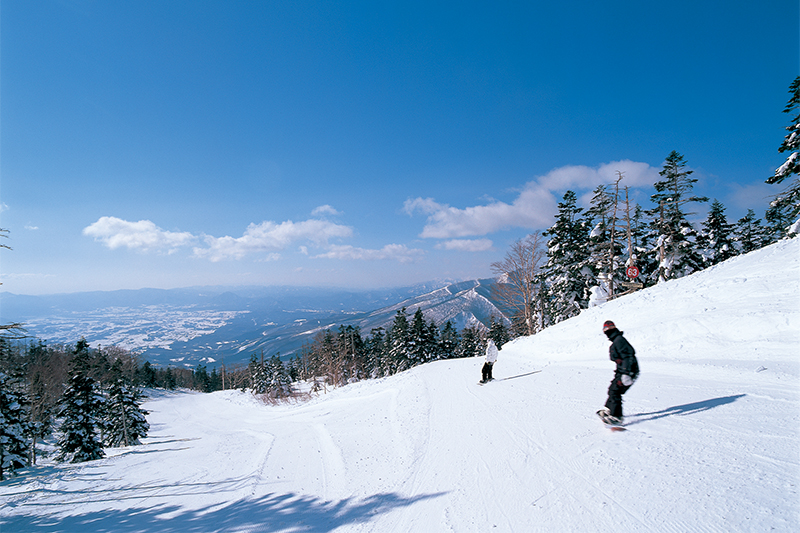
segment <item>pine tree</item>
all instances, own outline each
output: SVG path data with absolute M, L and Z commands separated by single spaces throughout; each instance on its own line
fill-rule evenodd
M 333 334 L 330 330 L 326 330 L 315 338 L 315 349 L 317 356 L 319 366 L 317 375 L 324 376 L 327 383 L 334 385 L 339 385 L 343 384 L 343 373 L 342 362 L 336 340 Z
M 425 321 L 425 318 L 421 308 L 417 308 L 410 326 L 408 343 L 409 347 L 408 359 L 411 367 L 426 363 L 435 359 L 437 345 L 434 333 Z
M 388 336 L 389 351 L 387 359 L 389 374 L 394 374 L 411 368 L 410 359 L 410 336 L 408 319 L 405 306 L 396 312 L 396 314 Z
M 168 367 L 164 372 L 163 376 L 162 385 L 166 390 L 174 390 L 177 385 L 174 373 L 172 369 Z
M 468 326 L 463 329 L 461 333 L 461 341 L 458 352 L 460 358 L 474 357 L 482 355 L 483 349 L 483 343 L 481 335 L 478 329 L 474 326 Z
M 429 361 L 434 361 L 442 359 L 443 355 L 441 351 L 440 336 L 440 330 L 434 320 L 432 320 L 428 323 L 427 340 L 430 344 L 429 355 Z
M 339 365 L 342 370 L 342 382 L 345 383 L 355 380 L 359 380 L 363 377 L 365 361 L 365 347 L 363 338 L 361 336 L 360 327 L 349 325 L 345 326 L 341 324 L 336 340 L 337 349 L 340 361 Z
M 600 185 L 595 190 L 591 202 L 591 206 L 587 211 L 587 221 L 591 223 L 593 228 L 589 236 L 589 246 L 591 253 L 590 261 L 596 272 L 612 272 L 616 265 L 611 263 L 610 258 L 621 255 L 621 243 L 616 231 L 617 219 L 614 213 L 616 205 L 616 198 L 609 193 L 607 185 Z M 612 236 L 614 241 L 612 249 Z
M 688 275 L 703 268 L 702 258 L 696 247 L 696 232 L 686 217 L 695 213 L 684 212 L 688 203 L 707 202 L 709 198 L 689 195 L 698 179 L 690 177 L 693 171 L 687 170 L 683 156 L 674 150 L 668 156 L 660 174 L 664 179 L 654 184 L 656 192 L 651 198 L 656 207 L 646 212 L 653 217 L 651 239 L 655 244 L 655 251 L 659 261 L 658 276 L 659 282 Z
M 780 240 L 787 236 L 791 236 L 788 231 L 794 220 L 787 209 L 779 203 L 773 201 L 770 206 L 766 211 L 765 216 L 766 225 L 765 230 L 767 241 L 765 245 L 771 244 Z
M 785 162 L 765 182 L 771 184 L 780 184 L 787 179 L 793 179 L 787 188 L 776 196 L 771 205 L 774 211 L 767 216 L 769 222 L 770 217 L 773 222 L 789 222 L 785 227 L 776 227 L 777 237 L 792 236 L 798 232 L 797 225 L 792 231 L 789 226 L 796 222 L 800 216 L 800 181 L 797 177 L 800 173 L 800 111 L 790 119 L 790 125 L 785 128 L 788 132 L 778 150 L 781 153 L 790 152 Z M 787 113 L 793 113 L 800 110 L 800 75 L 794 79 L 788 90 L 791 96 L 783 111 Z
M 250 386 L 251 389 L 254 394 L 263 394 L 267 392 L 268 386 L 268 380 L 264 362 L 263 359 L 263 351 L 262 351 L 260 361 L 255 354 L 252 353 L 248 367 Z
M 706 267 L 715 265 L 737 255 L 736 250 L 733 244 L 733 225 L 729 224 L 725 215 L 725 209 L 722 203 L 715 199 L 712 203 L 706 220 L 702 223 L 702 230 L 697 240 Z
M 301 360 L 299 356 L 295 354 L 290 360 L 288 370 L 289 377 L 292 383 L 299 381 L 301 379 L 302 371 L 302 364 Z
M 138 375 L 137 380 L 143 387 L 148 388 L 156 387 L 157 383 L 157 376 L 155 371 L 149 361 L 146 361 L 138 371 L 137 374 Z
M 596 285 L 591 289 L 599 303 L 613 298 L 623 279 L 620 267 L 623 263 L 622 257 L 624 236 L 620 230 L 619 184 L 622 179 L 621 172 L 619 178 L 614 186 L 613 191 L 609 191 L 607 185 L 600 185 L 595 190 L 587 216 L 593 226 L 588 243 L 590 254 L 588 264 L 596 281 Z
M 51 433 L 55 411 L 57 405 L 51 397 L 50 391 L 52 387 L 48 385 L 40 373 L 32 373 L 29 379 L 28 394 L 27 392 L 29 402 L 28 413 L 28 419 L 29 423 L 28 427 L 30 442 L 30 451 L 29 455 L 31 464 L 36 464 L 37 448 L 37 441 L 43 439 Z
M 23 397 L 15 388 L 6 374 L 0 370 L 0 482 L 4 479 L 4 474 L 11 473 L 26 465 L 29 440 L 26 436 L 29 432 L 27 419 L 23 404 Z
M 388 373 L 386 368 L 388 351 L 387 348 L 387 340 L 384 328 L 379 327 L 371 330 L 371 333 L 366 342 L 367 361 L 366 368 L 369 376 L 373 378 L 385 377 Z
M 102 458 L 104 454 L 98 432 L 101 422 L 100 418 L 103 410 L 103 400 L 97 389 L 97 385 L 94 379 L 90 377 L 90 356 L 87 342 L 82 338 L 77 344 L 72 361 L 70 362 L 69 383 L 62 399 L 60 415 L 63 419 L 60 429 L 62 434 L 58 442 L 58 451 L 57 460 L 62 461 L 69 459 L 76 463 Z
M 112 447 L 129 446 L 141 444 L 140 438 L 146 437 L 149 428 L 149 424 L 146 419 L 147 411 L 141 408 L 141 391 L 137 386 L 124 378 L 122 370 L 122 363 L 118 358 L 110 369 L 110 376 L 111 382 L 106 403 L 106 419 L 104 425 L 104 439 L 106 445 Z
M 461 341 L 460 336 L 450 320 L 448 320 L 443 327 L 439 339 L 439 351 L 443 359 L 457 358 L 459 345 Z
M 761 225 L 761 220 L 757 218 L 753 210 L 749 209 L 746 215 L 737 221 L 733 231 L 733 240 L 738 247 L 740 253 L 747 253 L 759 249 L 765 245 L 766 241 L 766 230 Z
M 490 338 L 494 341 L 499 350 L 503 345 L 510 341 L 511 337 L 503 318 L 495 319 L 495 317 L 490 317 L 490 326 L 488 336 Z
M 48 349 L 42 342 L 38 341 L 29 345 L 23 365 L 18 370 L 19 374 L 20 392 L 23 396 L 26 415 L 27 428 L 26 437 L 30 443 L 28 455 L 28 462 L 31 466 L 36 464 L 37 456 L 37 444 L 52 432 L 55 417 L 59 400 L 63 394 L 63 387 L 66 380 L 63 362 L 67 354 L 59 350 Z
M 634 209 L 634 213 L 631 218 L 631 245 L 632 249 L 631 258 L 631 263 L 637 267 L 640 273 L 637 281 L 647 285 L 657 282 L 658 276 L 658 267 L 659 263 L 657 257 L 651 252 L 654 248 L 654 245 L 648 241 L 648 233 L 647 224 L 644 220 L 644 214 L 642 208 L 637 204 Z
M 216 367 L 214 367 L 209 374 L 209 381 L 208 388 L 209 388 L 208 392 L 214 392 L 212 391 L 222 390 L 222 376 L 220 372 L 218 372 Z
M 284 398 L 290 396 L 292 392 L 291 380 L 288 374 L 286 367 L 281 360 L 279 354 L 270 357 L 266 364 L 265 371 L 267 378 L 267 392 L 270 397 L 275 398 Z
M 547 326 L 575 316 L 588 305 L 588 290 L 593 282 L 593 275 L 588 265 L 589 255 L 587 250 L 588 232 L 586 220 L 580 216 L 582 209 L 577 206 L 577 197 L 573 191 L 567 191 L 558 207 L 557 222 L 542 235 L 550 238 L 547 243 L 548 259 L 542 273 Z
M 196 368 L 193 372 L 193 378 L 194 388 L 199 391 L 208 393 L 212 392 L 211 381 L 209 375 L 207 371 L 207 367 L 201 363 Z

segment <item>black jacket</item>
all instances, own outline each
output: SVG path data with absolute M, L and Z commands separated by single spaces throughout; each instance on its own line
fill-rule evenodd
M 634 348 L 631 345 L 623 336 L 622 332 L 616 329 L 609 332 L 608 337 L 612 342 L 609 353 L 611 360 L 617 363 L 616 373 L 620 375 L 626 374 L 635 379 L 639 373 L 639 367 Z

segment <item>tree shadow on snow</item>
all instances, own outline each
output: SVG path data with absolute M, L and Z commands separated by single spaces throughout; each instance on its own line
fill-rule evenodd
M 379 494 L 358 500 L 351 498 L 338 501 L 327 501 L 311 496 L 272 493 L 253 500 L 242 500 L 189 510 L 176 505 L 162 505 L 146 508 L 136 508 L 95 511 L 68 516 L 35 514 L 0 517 L 0 530 L 11 532 L 58 532 L 135 533 L 148 532 L 169 533 L 235 531 L 277 532 L 281 531 L 321 533 L 329 532 L 345 525 L 367 523 L 377 516 L 395 509 L 410 506 L 417 502 L 441 496 L 445 493 L 428 494 L 409 498 L 392 493 Z
M 681 405 L 675 406 L 659 411 L 647 413 L 637 413 L 626 419 L 635 418 L 625 425 L 631 425 L 642 422 L 655 420 L 670 416 L 682 416 L 691 415 L 718 407 L 722 405 L 730 404 L 741 398 L 746 396 L 746 394 L 735 395 L 717 398 Z

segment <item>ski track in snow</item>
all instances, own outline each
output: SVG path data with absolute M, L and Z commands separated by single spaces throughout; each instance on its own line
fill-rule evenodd
M 152 431 L 142 446 L 108 450 L 105 459 L 77 465 L 43 462 L 0 484 L 0 532 L 306 532 L 468 532 L 597 531 L 602 532 L 795 531 L 800 523 L 800 296 L 800 238 L 734 259 L 703 273 L 664 284 L 590 310 L 537 335 L 504 345 L 495 369 L 497 381 L 477 387 L 482 358 L 433 362 L 395 376 L 347 385 L 300 404 L 269 406 L 244 393 L 228 391 L 211 394 L 155 391 L 146 404 Z M 625 397 L 627 432 L 612 433 L 593 414 L 603 402 L 613 371 L 600 323 L 612 318 L 636 348 L 643 374 Z

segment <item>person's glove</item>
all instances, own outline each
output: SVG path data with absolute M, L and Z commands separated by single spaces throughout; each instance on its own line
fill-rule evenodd
M 633 383 L 633 379 L 628 375 L 622 375 L 620 379 L 620 381 L 622 385 L 627 387 L 632 385 Z

